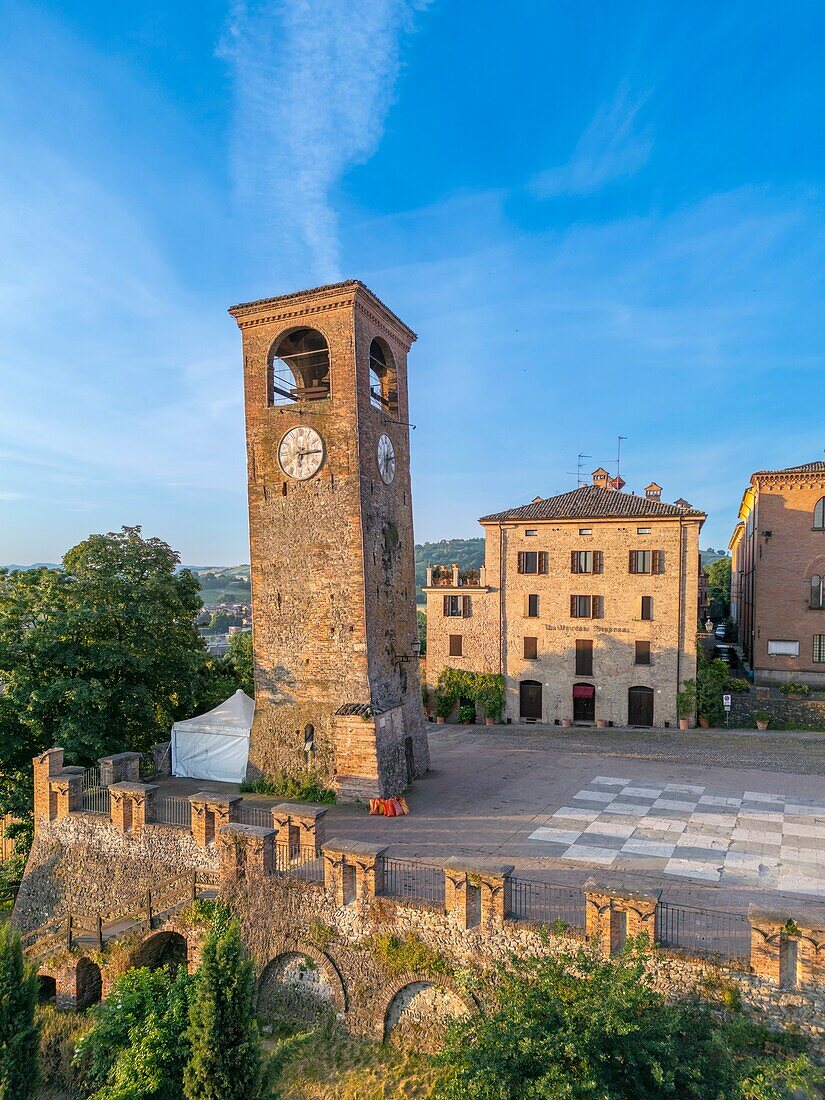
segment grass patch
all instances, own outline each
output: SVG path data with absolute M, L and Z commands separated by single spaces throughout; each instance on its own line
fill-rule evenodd
M 445 1073 L 429 1057 L 347 1035 L 332 1018 L 314 1031 L 268 1040 L 266 1044 L 280 1068 L 277 1083 L 279 1100 L 426 1100 L 437 1096 L 437 1086 Z
M 282 774 L 271 776 L 263 776 L 253 780 L 241 782 L 240 791 L 246 793 L 253 793 L 296 801 L 303 801 L 334 805 L 336 801 L 336 792 L 319 784 L 318 780 L 309 775 L 295 777 Z
M 397 975 L 408 973 L 427 973 L 433 975 L 446 975 L 452 973 L 452 967 L 443 955 L 410 933 L 402 938 L 392 933 L 380 932 L 370 937 L 367 946 L 381 962 L 390 974 Z

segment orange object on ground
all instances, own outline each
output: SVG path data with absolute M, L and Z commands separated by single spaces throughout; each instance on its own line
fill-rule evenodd
M 406 800 L 403 796 L 398 799 L 400 804 L 402 812 L 406 816 L 409 812 L 408 804 Z

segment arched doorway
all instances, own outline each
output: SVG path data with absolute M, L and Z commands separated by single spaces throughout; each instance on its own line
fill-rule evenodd
M 326 1016 L 340 1007 L 341 995 L 333 984 L 327 966 L 301 951 L 294 951 L 278 956 L 267 965 L 260 977 L 258 988 L 258 1014 L 269 1022 L 286 1021 L 292 1026 L 296 1024 L 316 1025 Z
M 654 692 L 652 688 L 640 686 L 630 687 L 628 694 L 628 725 L 633 726 L 652 726 L 654 718 Z
M 56 981 L 54 976 L 45 974 L 38 974 L 38 1002 L 41 1004 L 55 1004 L 56 998 Z
M 431 1053 L 441 1046 L 446 1029 L 454 1019 L 468 1015 L 470 1008 L 456 992 L 442 984 L 425 979 L 408 982 L 394 993 L 385 1011 L 383 1035 L 384 1041 L 409 1049 Z
M 76 970 L 76 990 L 77 1008 L 82 1009 L 99 1002 L 102 994 L 102 980 L 100 968 L 91 959 L 81 958 L 78 962 Z
M 186 939 L 180 933 L 169 931 L 163 931 L 150 936 L 135 953 L 133 960 L 133 967 L 146 967 L 150 969 L 158 969 L 167 965 L 173 972 L 177 970 L 179 966 L 186 966 L 188 954 Z
M 542 720 L 542 683 L 534 680 L 525 680 L 520 682 L 519 688 L 520 694 L 520 719 L 530 721 Z
M 595 688 L 592 684 L 584 683 L 578 683 L 573 685 L 573 719 L 577 722 L 595 722 Z

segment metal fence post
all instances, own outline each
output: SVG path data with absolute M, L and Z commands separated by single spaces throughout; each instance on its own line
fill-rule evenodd
M 146 906 L 146 916 L 148 923 L 148 929 L 151 930 L 153 925 L 152 902 L 152 891 L 147 889 L 145 908 Z
M 102 914 L 98 913 L 97 920 L 97 944 L 98 950 L 102 950 L 103 944 L 103 921 Z

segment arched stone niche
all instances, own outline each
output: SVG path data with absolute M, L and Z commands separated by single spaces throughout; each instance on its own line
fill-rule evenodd
M 258 1012 L 265 1019 L 282 1018 L 291 1022 L 314 1023 L 330 1012 L 344 1013 L 346 1009 L 346 995 L 342 980 L 332 960 L 325 954 L 312 948 L 301 946 L 273 958 L 262 971 L 258 987 Z
M 474 1000 L 468 998 L 451 983 L 442 979 L 421 978 L 416 980 L 407 979 L 395 989 L 385 1010 L 381 1024 L 381 1036 L 383 1040 L 405 1048 L 433 1052 L 440 1047 L 449 1024 L 455 1019 L 477 1012 L 478 1007 Z

